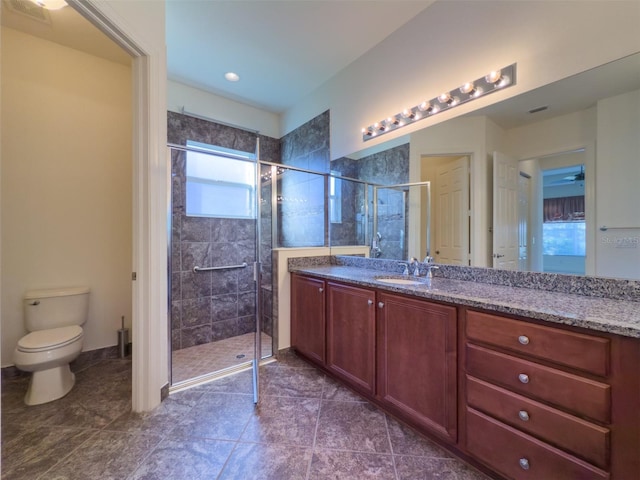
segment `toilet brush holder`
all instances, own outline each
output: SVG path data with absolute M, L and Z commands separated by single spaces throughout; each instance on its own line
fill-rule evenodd
M 129 335 L 129 330 L 124 327 L 124 317 L 122 317 L 122 328 L 118 330 L 118 352 L 119 358 L 124 358 L 128 355 Z

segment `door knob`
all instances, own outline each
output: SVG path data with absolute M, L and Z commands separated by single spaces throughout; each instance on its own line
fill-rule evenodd
M 529 378 L 527 374 L 522 373 L 518 375 L 518 379 L 521 383 L 525 384 L 529 383 Z
M 518 342 L 523 345 L 528 345 L 530 340 L 529 339 L 527 336 L 523 335 L 522 335 L 518 337 Z
M 373 305 L 374 301 L 370 299 L 368 299 L 368 305 Z
M 379 302 L 378 305 L 379 308 L 383 308 L 384 307 L 384 303 L 383 302 Z
M 324 289 L 321 287 L 318 289 L 320 293 L 322 293 Z

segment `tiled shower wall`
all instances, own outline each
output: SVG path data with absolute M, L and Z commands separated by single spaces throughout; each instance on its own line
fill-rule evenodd
M 279 246 L 286 247 L 324 246 L 326 241 L 325 220 L 324 177 L 300 172 L 286 171 L 278 178 L 278 224 Z M 282 164 L 328 174 L 330 163 L 330 113 L 326 111 L 288 134 L 282 138 Z
M 409 143 L 355 160 L 344 157 L 331 162 L 331 170 L 340 172 L 341 176 L 346 176 L 377 184 L 401 184 L 409 182 Z M 384 258 L 405 259 L 407 255 L 403 236 L 407 234 L 407 212 L 401 191 L 381 191 L 378 200 L 378 230 L 382 237 L 380 244 Z M 364 189 L 351 182 L 342 182 L 342 208 L 343 216 L 341 225 L 332 224 L 331 237 L 331 245 L 352 245 L 362 243 L 362 238 L 364 203 Z M 366 222 L 370 232 L 372 228 L 373 200 L 373 191 L 369 189 L 369 217 Z
M 193 266 L 219 266 L 255 262 L 255 221 L 249 220 L 191 217 L 185 216 L 185 153 L 173 150 L 171 159 L 172 181 L 171 296 L 172 346 L 174 350 L 231 337 L 254 331 L 255 297 L 252 268 L 194 273 Z M 255 134 L 239 129 L 168 111 L 168 142 L 184 146 L 188 140 L 249 152 L 255 152 Z M 270 231 L 266 230 L 261 247 L 264 265 L 263 270 L 263 331 L 271 335 L 273 326 L 271 311 L 271 244 Z M 260 136 L 260 160 L 280 162 L 280 142 L 276 139 Z M 262 222 L 270 223 L 270 219 L 261 219 Z

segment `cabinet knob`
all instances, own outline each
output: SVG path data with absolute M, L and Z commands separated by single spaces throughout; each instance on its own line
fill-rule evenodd
M 368 299 L 368 305 L 371 305 L 369 306 L 373 305 L 374 301 L 370 299 Z
M 383 308 L 384 306 L 384 302 L 379 302 L 378 305 L 379 308 Z
M 529 383 L 529 378 L 527 374 L 522 373 L 518 375 L 518 379 L 521 383 L 525 384 Z
M 524 458 L 520 458 L 519 460 L 519 464 L 522 469 L 525 470 L 529 470 L 530 466 L 528 459 Z
M 522 335 L 518 337 L 518 342 L 523 345 L 528 345 L 530 341 L 528 337 L 524 335 Z
M 529 421 L 530 418 L 528 412 L 524 410 L 522 410 L 518 412 L 518 417 L 523 421 Z
M 321 286 L 318 290 L 321 294 L 324 290 Z

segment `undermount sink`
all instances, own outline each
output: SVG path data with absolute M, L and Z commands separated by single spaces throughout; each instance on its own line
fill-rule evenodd
M 420 285 L 426 283 L 416 279 L 407 278 L 387 277 L 377 277 L 376 280 L 385 283 L 400 285 Z

